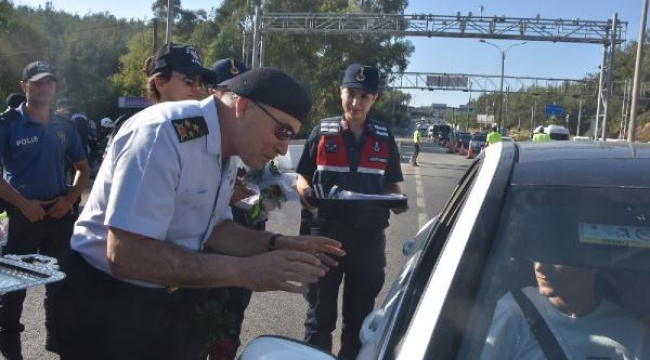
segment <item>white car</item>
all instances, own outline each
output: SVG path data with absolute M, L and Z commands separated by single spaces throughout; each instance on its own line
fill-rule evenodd
M 650 181 L 650 145 L 637 143 L 575 142 L 555 141 L 543 147 L 530 143 L 502 142 L 493 145 L 475 161 L 455 189 L 441 213 L 421 229 L 414 240 L 405 242 L 403 252 L 409 258 L 381 306 L 366 317 L 360 334 L 362 349 L 356 360 L 435 360 L 568 359 L 610 359 L 633 360 L 650 359 Z M 291 339 L 266 336 L 256 339 L 244 350 L 241 359 L 293 360 L 302 359 L 333 360 L 333 355 Z M 560 299 L 563 306 L 555 307 L 551 299 Z M 568 272 L 578 269 L 582 275 L 575 277 Z M 572 304 L 585 305 L 579 313 Z

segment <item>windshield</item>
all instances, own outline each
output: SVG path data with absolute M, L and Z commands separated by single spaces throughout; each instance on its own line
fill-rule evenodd
M 473 141 L 485 141 L 486 139 L 486 135 L 473 135 L 471 139 Z
M 532 332 L 526 318 L 535 318 L 534 311 L 525 311 L 526 303 L 533 305 L 566 354 L 581 354 L 575 358 L 650 359 L 648 329 L 650 321 L 650 189 L 579 188 L 559 187 L 519 187 L 510 189 L 506 196 L 503 213 L 493 249 L 468 326 L 466 336 L 473 336 L 474 345 L 463 349 L 468 351 L 463 358 L 496 359 L 542 358 L 549 345 Z

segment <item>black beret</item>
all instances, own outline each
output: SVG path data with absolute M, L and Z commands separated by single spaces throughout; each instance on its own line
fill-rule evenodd
M 236 94 L 251 99 L 275 108 L 288 114 L 295 118 L 303 123 L 311 109 L 311 99 L 305 88 L 289 75 L 279 69 L 270 67 L 264 67 L 251 70 L 219 84 L 217 84 Z

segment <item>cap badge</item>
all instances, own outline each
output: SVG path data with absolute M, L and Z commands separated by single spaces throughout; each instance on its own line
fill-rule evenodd
M 381 149 L 380 145 L 378 141 L 375 141 L 373 150 L 376 152 L 380 151 Z
M 235 64 L 235 60 L 231 58 L 230 61 L 231 66 L 230 69 L 230 73 L 233 75 L 237 75 L 241 72 L 240 71 Z
M 187 46 L 186 48 L 186 52 L 190 55 L 192 59 L 191 60 L 193 63 L 199 66 L 202 66 L 202 64 L 199 56 L 196 50 L 193 46 Z
M 356 76 L 355 79 L 360 82 L 363 82 L 365 79 L 366 78 L 364 74 L 363 75 L 364 69 L 364 67 L 360 67 L 359 71 Z

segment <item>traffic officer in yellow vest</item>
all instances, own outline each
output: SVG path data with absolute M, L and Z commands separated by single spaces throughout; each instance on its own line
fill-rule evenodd
M 299 176 L 297 187 L 303 203 L 310 210 L 314 209 L 309 203 L 313 185 L 319 185 L 326 195 L 334 188 L 369 194 L 390 193 L 401 193 L 400 183 L 403 179 L 397 145 L 394 138 L 384 123 L 367 118 L 368 113 L 378 97 L 379 71 L 375 67 L 352 63 L 346 70 L 340 87 L 343 115 L 324 119 L 312 130 L 296 169 Z M 327 275 L 310 286 L 306 297 L 309 304 L 305 326 L 305 342 L 332 351 L 332 331 L 336 329 L 338 293 L 341 282 L 345 278 L 342 312 L 343 325 L 338 359 L 355 359 L 360 349 L 359 333 L 364 317 L 374 309 L 374 302 L 384 282 L 385 252 L 386 239 L 384 229 L 388 226 L 389 208 L 376 206 L 356 207 L 338 205 L 318 208 L 321 234 L 340 241 L 346 253 L 345 258 L 335 258 L 340 263 L 337 268 L 332 267 Z M 396 214 L 407 209 L 392 209 Z
M 498 124 L 494 123 L 492 126 L 492 131 L 487 135 L 486 140 L 486 145 L 488 146 L 502 141 L 502 137 L 498 130 Z
M 421 136 L 420 130 L 416 127 L 414 132 L 413 135 L 414 148 L 414 152 L 411 159 L 411 164 L 414 166 L 419 166 L 417 163 L 417 158 L 420 152 Z
M 543 126 L 539 126 L 535 129 L 535 133 L 532 140 L 534 142 L 550 142 L 551 140 L 550 135 L 544 132 L 544 128 Z

